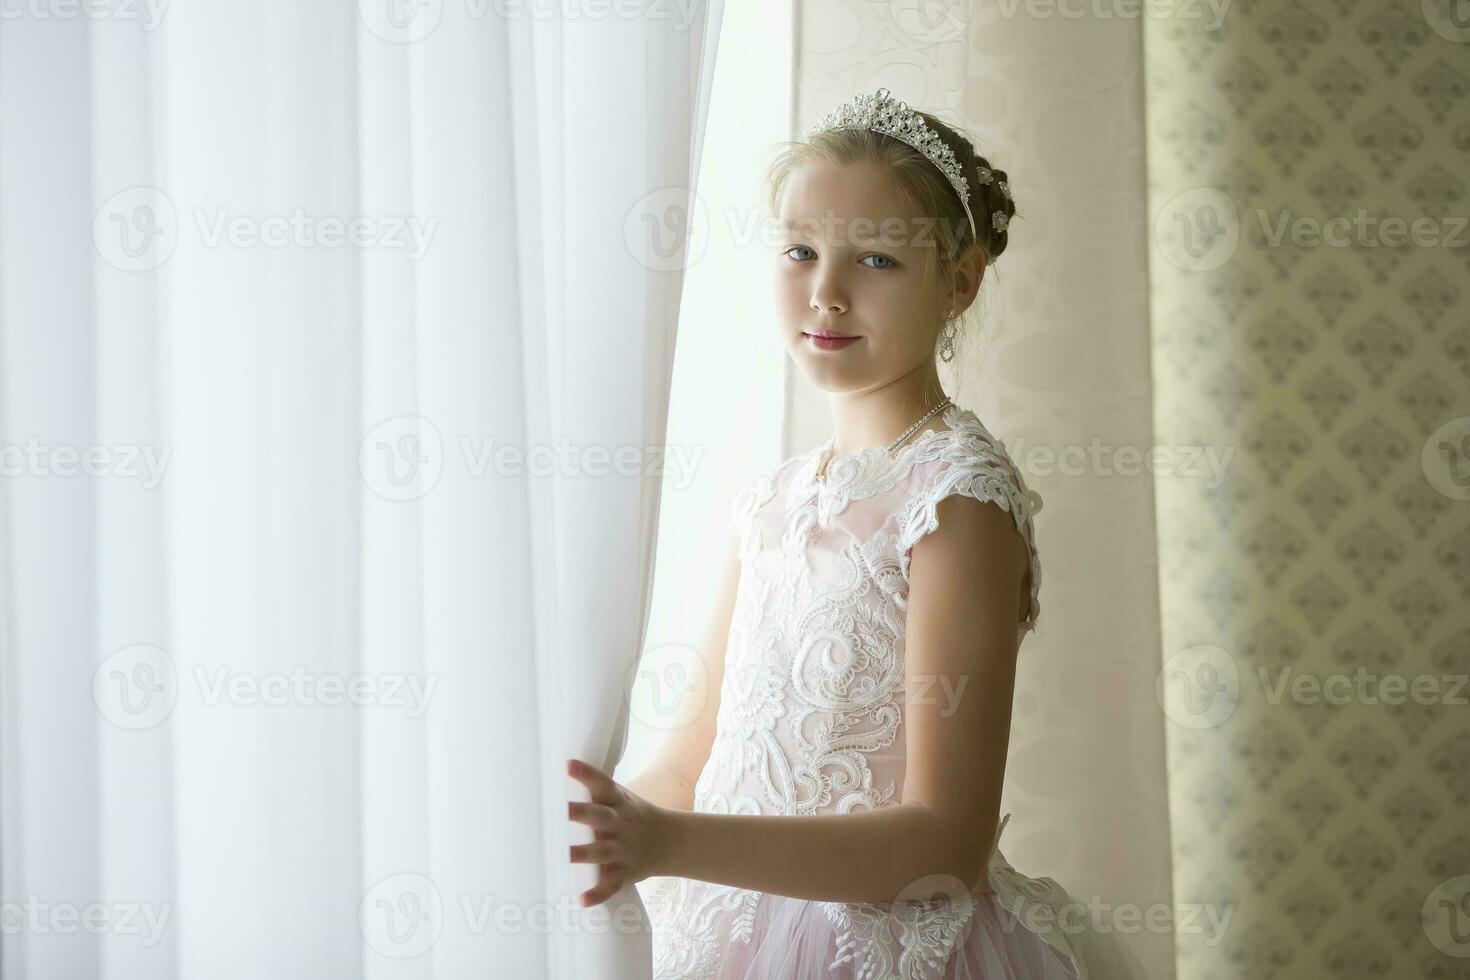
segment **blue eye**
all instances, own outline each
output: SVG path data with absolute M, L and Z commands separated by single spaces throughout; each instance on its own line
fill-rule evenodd
M 894 268 L 897 264 L 891 257 L 879 254 L 873 254 L 864 257 L 861 261 L 865 262 L 871 258 L 887 264 L 875 265 L 870 265 L 869 268 L 882 269 Z M 785 250 L 784 255 L 796 261 L 804 261 L 808 260 L 793 254 L 799 250 L 807 252 L 814 252 L 809 246 L 797 245 Z

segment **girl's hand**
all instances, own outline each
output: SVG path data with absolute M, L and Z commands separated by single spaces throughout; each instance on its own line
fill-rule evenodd
M 568 819 L 586 824 L 594 830 L 594 843 L 570 846 L 570 860 L 574 863 L 597 863 L 600 874 L 594 887 L 580 896 L 582 906 L 592 906 L 608 900 L 626 885 L 657 874 L 668 838 L 664 822 L 667 811 L 637 796 L 596 767 L 580 760 L 570 759 L 566 771 L 588 788 L 593 802 L 569 802 Z

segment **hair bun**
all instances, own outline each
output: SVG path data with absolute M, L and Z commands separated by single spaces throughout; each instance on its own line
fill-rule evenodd
M 1015 204 L 1010 190 L 1009 177 L 1005 170 L 990 167 L 988 160 L 976 153 L 976 186 L 977 213 L 976 232 L 990 260 L 994 261 L 1006 248 L 1010 220 L 1016 213 Z M 981 174 L 989 174 L 991 180 L 981 183 Z

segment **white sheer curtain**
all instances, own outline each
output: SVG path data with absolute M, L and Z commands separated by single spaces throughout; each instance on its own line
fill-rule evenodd
M 547 17 L 548 4 L 348 2 L 267 5 L 178 0 L 160 11 L 56 16 L 37 7 L 0 22 L 0 660 L 0 900 L 20 915 L 0 938 L 4 977 L 647 977 L 648 940 L 636 904 L 613 921 L 577 909 L 593 871 L 567 864 L 566 801 L 581 792 L 562 772 L 565 757 L 604 758 L 619 739 L 621 682 L 641 648 L 658 512 L 658 472 L 681 283 L 679 217 L 694 184 L 722 4 L 596 6 L 605 16 Z

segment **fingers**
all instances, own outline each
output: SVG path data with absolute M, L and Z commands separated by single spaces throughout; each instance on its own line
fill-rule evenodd
M 598 768 L 581 760 L 573 759 L 568 761 L 567 773 L 587 787 L 593 800 L 599 803 L 611 803 L 617 800 L 617 785 L 614 780 Z
M 595 841 L 589 844 L 571 845 L 569 849 L 570 860 L 574 863 L 588 863 L 607 864 L 612 863 L 622 857 L 622 848 L 614 839 L 605 841 Z
M 604 832 L 613 827 L 616 821 L 616 812 L 610 807 L 602 804 L 578 802 L 574 801 L 569 803 L 568 812 L 569 819 L 586 824 L 597 832 L 600 840 Z
M 605 902 L 618 893 L 626 883 L 625 875 L 621 874 L 622 867 L 617 865 L 604 866 L 604 870 L 613 869 L 613 873 L 600 875 L 596 885 L 580 896 L 581 904 L 585 907 Z
M 619 786 L 610 776 L 597 767 L 581 760 L 570 759 L 567 765 L 567 773 L 587 787 L 593 802 L 568 801 L 568 818 L 591 827 L 596 839 L 590 844 L 570 845 L 569 858 L 574 863 L 598 864 L 598 879 L 595 886 L 580 896 L 581 904 L 585 907 L 605 902 L 618 893 L 625 885 L 628 877 L 623 845 L 612 832 L 617 826 L 617 813 L 611 805 L 620 801 Z

